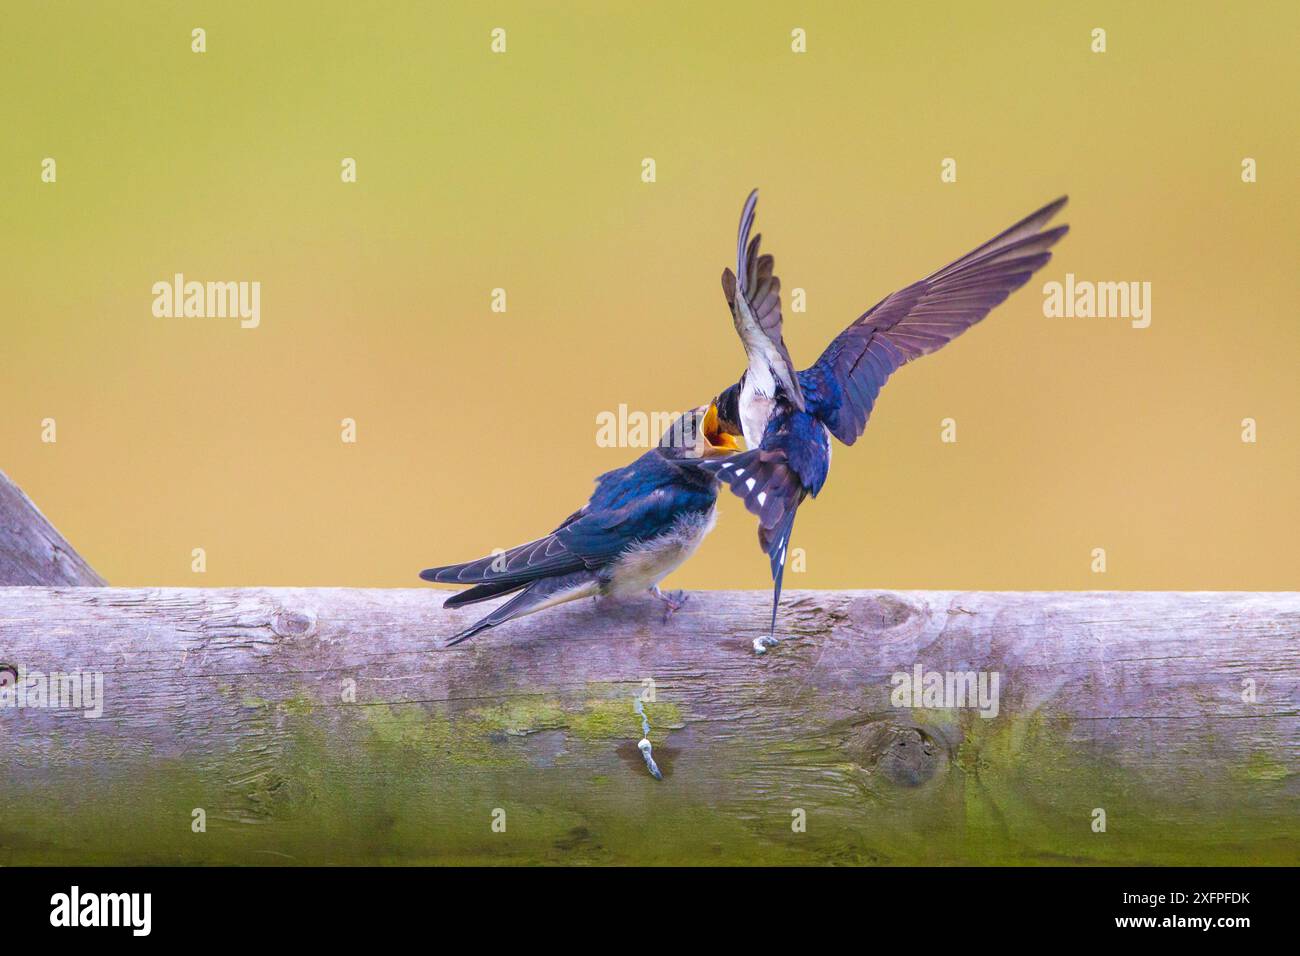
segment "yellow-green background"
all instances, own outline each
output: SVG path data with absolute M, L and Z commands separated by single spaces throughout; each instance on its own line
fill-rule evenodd
M 794 541 L 808 556 L 792 587 L 1291 589 L 1298 584 L 1299 349 L 1295 3 L 612 4 L 12 3 L 0 39 L 0 464 L 110 583 L 412 585 L 420 567 L 468 558 L 539 535 L 586 499 L 592 476 L 640 453 L 596 446 L 595 415 L 605 409 L 675 410 L 702 402 L 738 376 L 743 361 L 719 287 L 744 193 L 761 186 L 759 225 L 785 286 L 808 289 L 808 313 L 787 315 L 786 342 L 803 364 L 864 307 L 962 253 L 1044 201 L 1069 191 L 1071 233 L 1048 270 L 961 341 L 899 373 L 885 389 L 864 440 L 837 451 L 825 494 L 802 510 Z M 242 331 L 233 320 L 154 319 L 150 286 L 178 271 L 193 279 L 261 281 L 262 328 Z M 1082 279 L 1153 283 L 1153 326 L 1134 331 L 1124 319 L 1044 319 L 1040 284 L 1069 270 Z M 718 532 L 670 584 L 689 587 L 765 587 L 768 570 L 742 506 L 726 496 Z M 508 54 L 489 53 L 489 30 L 507 28 Z M 341 158 L 357 158 L 359 183 L 340 183 Z M 1109 573 L 1090 573 L 1091 548 L 1107 548 Z M 1242 157 L 1258 159 L 1259 183 L 1240 182 Z M 938 441 L 942 418 L 958 420 L 958 444 Z M 490 289 L 508 289 L 509 312 L 489 311 Z M 1259 443 L 1241 443 L 1240 420 L 1258 419 Z M 359 443 L 340 442 L 341 418 L 358 420 Z M 1108 53 L 1090 53 L 1091 28 L 1108 30 Z M 939 162 L 957 158 L 958 183 L 940 183 Z M 190 573 L 192 548 L 208 551 L 208 574 Z M 808 53 L 790 52 L 791 28 L 807 29 Z M 58 444 L 40 443 L 44 417 L 58 420 Z M 207 29 L 208 53 L 189 51 L 194 26 Z M 58 160 L 58 183 L 39 181 L 45 156 Z M 657 160 L 658 182 L 639 181 L 645 156 Z

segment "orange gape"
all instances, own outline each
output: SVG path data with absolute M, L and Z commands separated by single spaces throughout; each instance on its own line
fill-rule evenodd
M 705 439 L 714 448 L 727 451 L 735 451 L 740 449 L 733 434 L 723 431 L 718 414 L 716 402 L 710 404 L 703 421 L 702 428 Z

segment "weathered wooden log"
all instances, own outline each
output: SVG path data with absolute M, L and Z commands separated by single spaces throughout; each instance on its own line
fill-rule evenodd
M 103 586 L 105 582 L 56 530 L 21 489 L 0 472 L 0 585 Z
M 451 650 L 439 645 L 481 608 L 448 613 L 431 590 L 0 588 L 0 659 L 23 676 L 0 707 L 0 864 L 24 863 L 946 863 L 1294 864 L 1300 861 L 1297 768 L 1300 595 L 1292 593 L 1080 593 L 792 592 L 782 603 L 783 643 L 758 659 L 749 644 L 766 627 L 768 593 L 699 592 L 666 624 L 656 600 L 571 605 L 515 622 Z M 919 671 L 923 691 L 930 673 L 971 672 L 985 677 L 984 711 L 950 698 L 903 707 L 901 678 Z M 56 709 L 50 671 L 103 679 L 102 717 L 85 717 L 95 700 Z M 637 746 L 643 730 L 633 698 L 652 695 L 643 705 L 663 781 L 651 779 Z

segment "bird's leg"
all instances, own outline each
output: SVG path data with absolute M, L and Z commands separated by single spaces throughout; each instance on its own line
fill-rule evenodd
M 689 599 L 689 595 L 683 590 L 667 594 L 661 591 L 657 584 L 648 589 L 665 605 L 664 620 L 667 624 L 673 613 L 680 609 Z

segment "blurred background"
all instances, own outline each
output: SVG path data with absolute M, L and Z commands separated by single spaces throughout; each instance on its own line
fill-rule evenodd
M 1292 589 L 1300 585 L 1298 216 L 1296 4 L 1144 4 L 565 4 L 561 15 L 531 4 L 321 3 L 9 3 L 0 51 L 1 252 L 0 465 L 111 584 L 416 586 L 419 568 L 470 558 L 544 534 L 588 496 L 594 474 L 625 464 L 642 450 L 597 445 L 597 415 L 690 408 L 737 379 L 744 362 L 719 285 L 746 192 L 761 187 L 758 226 L 783 282 L 787 345 L 802 366 L 864 308 L 967 251 L 1044 202 L 1068 191 L 1070 234 L 1047 269 L 973 331 L 890 379 L 861 442 L 835 451 L 830 482 L 794 528 L 806 570 L 787 575 L 787 588 Z M 718 531 L 667 587 L 768 587 L 768 570 L 741 502 L 724 494 Z M 181 272 L 189 279 L 261 282 L 261 327 L 247 330 L 231 319 L 154 318 L 152 284 Z M 1152 283 L 1150 328 L 1119 318 L 1044 318 L 1042 283 L 1077 279 Z M 807 312 L 790 312 L 790 289 L 806 289 Z M 1258 182 L 1242 183 L 1243 158 L 1257 160 Z M 341 182 L 342 159 L 356 159 L 357 182 Z M 943 159 L 956 159 L 957 182 L 940 181 Z M 41 182 L 44 158 L 57 160 L 57 182 Z M 206 53 L 191 52 L 192 29 L 206 30 Z M 957 442 L 940 441 L 943 419 L 956 420 Z M 1242 442 L 1242 419 L 1257 421 L 1257 442 Z M 342 419 L 356 420 L 356 443 L 341 441 Z M 191 572 L 192 549 L 202 547 L 208 572 Z M 506 53 L 490 51 L 495 27 L 506 30 Z M 494 288 L 506 289 L 507 312 L 491 311 Z M 1106 549 L 1106 573 L 1093 573 L 1093 548 Z M 791 51 L 794 29 L 806 30 L 807 53 Z M 45 418 L 57 422 L 57 443 L 41 441 Z M 1094 28 L 1106 30 L 1106 53 L 1092 53 Z M 642 182 L 643 159 L 655 160 L 655 182 Z

